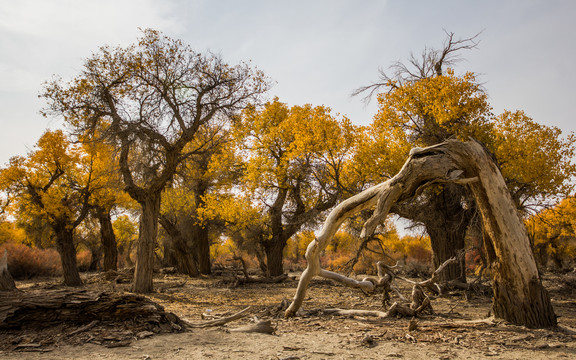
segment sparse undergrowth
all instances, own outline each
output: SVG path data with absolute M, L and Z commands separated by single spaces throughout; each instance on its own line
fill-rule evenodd
M 144 351 L 151 358 L 193 358 L 210 354 L 218 358 L 290 359 L 308 359 L 396 357 L 401 358 L 515 358 L 554 359 L 569 358 L 576 355 L 576 337 L 566 332 L 566 328 L 576 328 L 576 289 L 573 285 L 576 274 L 565 275 L 545 274 L 544 283 L 550 291 L 556 312 L 559 316 L 560 329 L 533 330 L 498 322 L 482 321 L 489 314 L 491 299 L 485 295 L 473 293 L 453 293 L 444 297 L 432 298 L 434 314 L 421 316 L 414 320 L 407 318 L 372 319 L 359 316 L 349 317 L 335 316 L 323 313 L 322 309 L 333 307 L 353 309 L 382 310 L 381 295 L 367 295 L 358 290 L 347 288 L 322 279 L 313 280 L 301 316 L 287 320 L 283 318 L 282 301 L 293 296 L 297 282 L 291 279 L 277 284 L 250 283 L 232 288 L 219 277 L 207 277 L 195 279 L 178 275 L 160 275 L 155 279 L 156 292 L 148 297 L 182 318 L 194 322 L 202 321 L 203 314 L 217 314 L 234 313 L 250 305 L 255 318 L 271 320 L 276 330 L 274 335 L 228 333 L 221 330 L 253 322 L 254 317 L 247 317 L 218 329 L 196 329 L 184 334 L 160 335 L 142 339 L 152 334 L 131 332 L 128 328 L 121 330 L 125 340 L 120 348 L 93 347 L 108 335 L 113 337 L 117 329 L 96 326 L 81 333 L 73 333 L 80 327 L 64 324 L 45 332 L 2 333 L 0 337 L 1 349 L 11 358 L 27 358 L 27 351 L 34 351 L 38 358 L 58 358 L 77 357 L 79 348 L 68 345 L 82 346 L 83 358 L 105 353 L 119 359 L 136 359 Z M 83 275 L 88 290 L 127 291 L 130 284 L 109 282 L 102 275 Z M 18 287 L 25 292 L 60 287 L 58 278 L 50 281 L 37 282 L 31 281 L 17 282 Z M 402 293 L 409 296 L 410 285 L 397 281 Z

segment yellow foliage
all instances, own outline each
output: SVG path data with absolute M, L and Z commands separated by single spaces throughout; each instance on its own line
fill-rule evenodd
M 87 209 L 88 197 L 93 189 L 95 176 L 94 167 L 94 154 L 86 153 L 84 148 L 80 145 L 71 143 L 61 130 L 47 131 L 42 135 L 33 151 L 26 157 L 15 157 L 10 160 L 9 166 L 0 172 L 0 184 L 9 197 L 12 205 L 7 209 L 18 218 L 30 219 L 41 218 L 44 222 L 53 226 L 72 228 L 78 225 L 76 220 L 84 217 L 83 212 Z
M 547 266 L 549 259 L 553 261 L 557 267 L 562 268 L 565 264 L 576 259 L 576 199 L 572 196 L 561 201 L 553 208 L 544 210 L 526 220 L 526 225 L 533 242 L 533 246 L 536 258 L 542 266 Z
M 308 206 L 317 201 L 322 185 L 331 190 L 338 186 L 347 187 L 354 183 L 355 178 L 351 170 L 351 162 L 360 128 L 355 126 L 346 118 L 338 119 L 331 114 L 329 108 L 322 106 L 313 107 L 309 105 L 289 107 L 276 98 L 259 110 L 253 107 L 246 109 L 236 133 L 236 137 L 244 141 L 248 155 L 245 174 L 246 189 L 263 199 L 270 195 L 267 190 L 275 191 L 280 188 L 288 188 L 298 182 L 301 197 Z
M 570 178 L 576 174 L 576 167 L 573 163 L 576 137 L 572 134 L 564 139 L 560 137 L 562 133 L 560 129 L 539 124 L 535 122 L 521 111 L 511 112 L 507 111 L 494 119 L 493 130 L 493 142 L 487 144 L 495 155 L 514 198 L 521 206 L 530 199 L 543 195 L 553 196 L 570 193 L 573 188 Z
M 572 133 L 563 139 L 558 128 L 539 125 L 521 111 L 511 112 L 507 111 L 494 118 L 486 95 L 472 72 L 457 77 L 451 69 L 446 74 L 409 81 L 389 87 L 390 91 L 379 95 L 379 110 L 362 141 L 357 162 L 363 166 L 362 171 L 376 173 L 373 177 L 367 176 L 368 181 L 374 183 L 394 175 L 399 171 L 412 147 L 433 145 L 453 136 L 465 141 L 471 137 L 482 142 L 494 153 L 518 207 L 540 204 L 546 197 L 565 196 L 572 191 L 573 185 L 570 179 L 576 175 L 576 167 L 573 162 L 575 151 L 576 138 Z
M 20 244 L 24 243 L 26 239 L 26 235 L 23 229 L 17 227 L 15 223 L 10 221 L 3 221 L 3 219 L 0 223 L 0 245 L 4 243 L 13 243 Z

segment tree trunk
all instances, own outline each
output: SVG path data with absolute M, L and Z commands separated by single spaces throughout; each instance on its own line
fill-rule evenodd
M 436 268 L 445 261 L 455 256 L 460 261 L 458 261 L 447 266 L 439 275 L 439 282 L 447 282 L 452 280 L 456 280 L 466 283 L 464 256 L 458 258 L 457 254 L 464 249 L 465 245 L 464 243 L 465 231 L 447 227 L 443 231 L 433 224 L 432 226 L 426 228 L 431 240 L 431 243 L 433 255 L 433 267 Z
M 142 212 L 140 220 L 140 228 L 137 246 L 137 252 L 134 279 L 132 290 L 137 293 L 149 293 L 153 292 L 153 272 L 155 248 L 158 229 L 158 219 L 160 211 L 161 193 L 148 193 L 145 200 L 141 202 Z
M 519 215 L 499 169 L 487 151 L 479 143 L 472 143 L 468 146 L 455 152 L 458 156 L 454 156 L 457 161 L 466 165 L 477 174 L 479 181 L 470 185 L 475 197 L 477 205 L 481 213 L 486 235 L 485 240 L 489 241 L 493 251 L 488 251 L 492 269 L 492 277 L 494 293 L 493 308 L 495 316 L 516 324 L 534 328 L 557 326 L 557 319 L 550 301 L 549 294 L 542 285 L 526 229 Z
M 427 232 L 430 236 L 433 253 L 433 267 L 437 268 L 447 260 L 454 257 L 458 259 L 458 261 L 447 266 L 438 276 L 439 282 L 447 282 L 455 280 L 466 283 L 465 264 L 465 257 L 461 254 L 464 250 L 466 233 L 471 220 L 472 211 L 462 208 L 462 197 L 466 195 L 463 186 L 455 184 L 446 184 L 441 193 L 437 195 L 433 194 L 430 199 L 430 203 L 433 210 L 435 221 L 426 221 L 425 224 Z
M 104 271 L 117 270 L 118 254 L 117 243 L 112 224 L 110 213 L 111 212 L 99 206 L 96 210 L 96 215 L 100 224 L 101 241 L 104 252 L 104 258 L 103 267 Z
M 192 227 L 192 236 L 193 238 L 192 243 L 194 247 L 194 254 L 197 259 L 198 263 L 198 269 L 201 274 L 211 274 L 210 244 L 209 233 L 209 228 L 207 225 L 203 226 L 202 225 L 194 224 Z
M 99 247 L 92 249 L 90 249 L 91 255 L 91 260 L 88 269 L 88 271 L 96 271 L 99 269 L 99 265 L 100 261 L 102 258 L 102 254 L 101 250 Z
M 175 260 L 175 266 L 179 272 L 196 278 L 199 274 L 198 267 L 193 255 L 192 251 L 187 241 L 182 233 L 174 223 L 165 216 L 161 216 L 160 219 L 161 224 L 170 237 L 170 254 L 166 254 L 167 255 Z
M 61 259 L 62 268 L 64 280 L 64 284 L 68 286 L 80 286 L 82 283 L 77 266 L 76 251 L 73 239 L 73 232 L 67 224 L 59 224 L 54 227 L 56 238 L 56 247 Z
M 197 223 L 197 216 L 194 216 L 191 221 L 186 223 L 187 230 L 189 228 L 195 258 L 198 264 L 198 269 L 201 274 L 211 274 L 210 242 L 209 233 L 210 228 L 208 222 L 201 224 Z M 198 181 L 195 187 L 194 196 L 195 196 L 196 210 L 205 206 L 205 202 L 204 198 L 207 193 L 209 187 L 209 183 L 205 181 Z M 208 164 L 203 164 L 204 168 Z
M 284 248 L 287 244 L 287 240 L 284 236 L 280 235 L 273 235 L 272 239 L 264 243 L 264 247 L 266 255 L 267 261 L 267 265 L 268 275 L 272 277 L 278 276 L 284 274 L 283 261 L 283 254 Z
M 494 292 L 493 309 L 495 316 L 516 324 L 531 327 L 548 327 L 556 325 L 556 317 L 547 292 L 542 286 L 526 230 L 508 190 L 505 181 L 492 157 L 480 143 L 473 141 L 464 143 L 454 140 L 450 140 L 444 143 L 421 149 L 413 149 L 410 156 L 399 173 L 391 179 L 364 191 L 344 201 L 331 211 L 316 238 L 309 244 L 306 254 L 308 265 L 301 277 L 294 300 L 286 311 L 286 316 L 294 316 L 302 304 L 308 285 L 315 275 L 331 278 L 344 276 L 321 269 L 319 261 L 320 255 L 345 219 L 358 212 L 371 207 L 376 207 L 372 217 L 365 223 L 361 236 L 366 237 L 371 236 L 378 224 L 384 222 L 393 204 L 412 198 L 426 185 L 440 182 L 449 183 L 467 184 L 471 189 L 482 217 L 485 234 L 485 244 L 490 263 Z M 358 287 L 371 287 L 368 282 L 346 279 Z
M 455 184 L 445 184 L 440 192 L 435 188 L 426 190 L 419 196 L 419 200 L 415 202 L 411 199 L 401 204 L 396 204 L 391 208 L 393 212 L 403 217 L 424 225 L 430 238 L 433 255 L 433 267 L 437 268 L 447 260 L 456 257 L 459 261 L 446 267 L 439 276 L 439 282 L 447 282 L 455 280 L 466 284 L 465 267 L 465 256 L 458 256 L 464 251 L 466 234 L 474 212 L 474 209 L 463 209 L 462 200 L 467 194 L 463 186 Z

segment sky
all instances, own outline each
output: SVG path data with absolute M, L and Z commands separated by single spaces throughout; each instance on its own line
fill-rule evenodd
M 379 67 L 385 69 L 395 62 L 406 60 L 411 53 L 420 54 L 425 47 L 440 48 L 446 37 L 445 31 L 454 32 L 457 38 L 468 38 L 480 32 L 478 48 L 461 54 L 465 60 L 456 65 L 456 73 L 472 71 L 478 74 L 496 114 L 505 110 L 522 110 L 537 122 L 562 129 L 565 134 L 576 130 L 576 121 L 572 106 L 576 100 L 576 71 L 573 63 L 576 58 L 576 0 L 435 0 L 114 0 L 0 0 L 0 166 L 4 166 L 13 155 L 27 155 L 46 128 L 62 127 L 59 119 L 42 117 L 39 112 L 46 104 L 38 97 L 44 82 L 56 76 L 69 79 L 80 73 L 84 60 L 104 45 L 126 46 L 136 41 L 141 29 L 152 28 L 185 42 L 200 52 L 210 51 L 219 54 L 231 65 L 246 60 L 265 72 L 275 83 L 268 95 L 291 105 L 325 105 L 357 124 L 368 125 L 377 111 L 376 101 L 366 105 L 357 97 L 351 97 L 352 90 L 377 80 Z

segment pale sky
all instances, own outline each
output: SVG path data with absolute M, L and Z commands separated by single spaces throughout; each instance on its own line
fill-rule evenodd
M 523 110 L 537 122 L 561 128 L 565 133 L 576 131 L 576 124 L 573 105 L 576 100 L 576 20 L 576 0 L 452 0 L 281 0 L 0 0 L 0 167 L 13 155 L 24 155 L 31 149 L 45 129 L 61 126 L 57 120 L 47 120 L 38 114 L 44 103 L 37 97 L 44 82 L 56 75 L 69 79 L 80 72 L 84 59 L 103 45 L 128 45 L 139 37 L 139 28 L 154 28 L 191 45 L 198 51 L 211 51 L 219 54 L 231 64 L 248 59 L 276 82 L 269 94 L 291 105 L 324 105 L 360 124 L 369 124 L 376 111 L 375 101 L 366 107 L 359 98 L 351 98 L 350 94 L 356 88 L 376 80 L 379 67 L 387 67 L 397 60 L 404 60 L 412 53 L 418 54 L 426 47 L 440 48 L 445 37 L 444 30 L 456 33 L 456 37 L 470 37 L 481 31 L 479 48 L 462 54 L 466 60 L 457 65 L 456 72 L 473 71 L 478 73 L 488 93 L 495 113 L 510 110 Z

